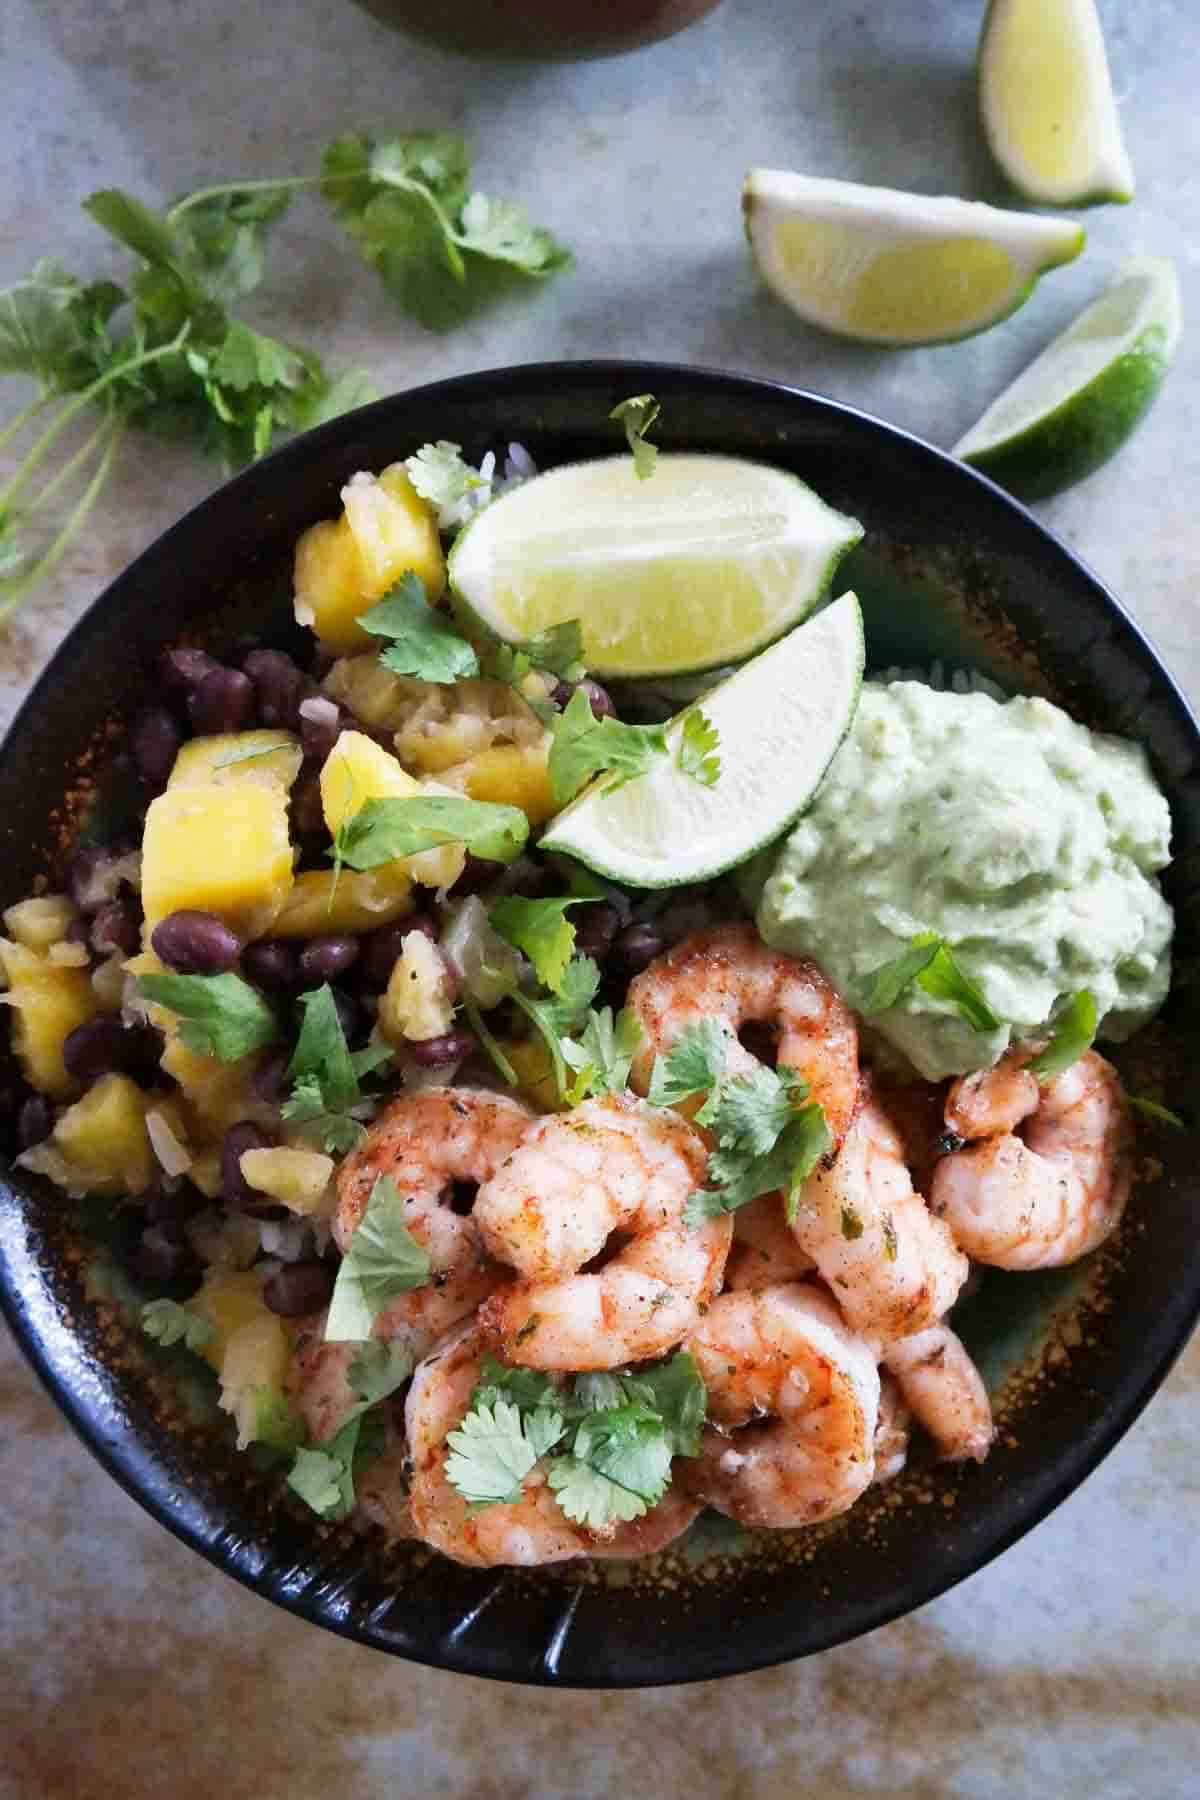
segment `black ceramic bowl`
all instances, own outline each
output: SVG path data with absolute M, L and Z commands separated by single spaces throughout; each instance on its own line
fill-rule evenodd
M 294 1612 L 364 1643 L 447 1668 L 526 1682 L 631 1687 L 726 1675 L 826 1648 L 921 1604 L 994 1557 L 1062 1500 L 1113 1446 L 1161 1381 L 1200 1308 L 1200 1238 L 1195 1229 L 1200 1151 L 1195 1135 L 1160 1134 L 1115 1246 L 1090 1264 L 1055 1276 L 993 1276 L 956 1320 L 989 1375 L 1003 1430 L 986 1465 L 952 1470 L 914 1456 L 905 1475 L 832 1525 L 809 1533 L 769 1534 L 736 1556 L 690 1551 L 619 1570 L 568 1565 L 530 1573 L 465 1570 L 409 1545 L 387 1550 L 370 1534 L 325 1527 L 283 1495 L 279 1477 L 236 1455 L 198 1384 L 155 1362 L 82 1226 L 64 1222 L 61 1198 L 28 1177 L 0 1182 L 0 1298 L 21 1344 L 71 1422 L 111 1473 L 159 1520 L 225 1571 Z M 652 390 L 662 401 L 661 444 L 762 458 L 793 470 L 866 525 L 865 542 L 840 577 L 864 598 L 871 662 L 968 662 L 1012 686 L 1056 696 L 1089 725 L 1131 734 L 1147 746 L 1174 808 L 1177 861 L 1168 884 L 1182 927 L 1176 990 L 1159 1026 L 1135 1042 L 1131 1081 L 1170 1080 L 1200 1057 L 1200 1008 L 1186 1006 L 1200 893 L 1200 737 L 1180 693 L 1122 607 L 1070 553 L 993 485 L 928 446 L 855 411 L 779 386 L 680 368 L 615 363 L 526 367 L 456 379 L 380 402 L 302 438 L 228 484 L 156 543 L 102 597 L 65 642 L 23 709 L 0 755 L 1 898 L 8 905 L 55 865 L 83 759 L 110 726 L 142 701 L 157 651 L 182 635 L 226 643 L 248 628 L 286 642 L 292 548 L 303 527 L 338 510 L 338 489 L 356 469 L 375 469 L 431 438 L 457 439 L 471 456 L 515 438 L 544 466 L 616 449 L 608 409 L 628 393 Z

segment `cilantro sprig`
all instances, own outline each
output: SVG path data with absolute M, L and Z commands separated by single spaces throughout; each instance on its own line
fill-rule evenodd
M 647 771 L 657 757 L 669 754 L 664 726 L 626 724 L 609 715 L 596 720 L 586 690 L 578 688 L 563 712 L 554 719 L 548 769 L 556 805 L 563 806 L 594 776 L 603 772 L 628 780 Z
M 486 1357 L 467 1414 L 447 1439 L 446 1476 L 471 1507 L 517 1502 L 535 1465 L 548 1457 L 547 1482 L 565 1516 L 595 1532 L 642 1516 L 666 1494 L 674 1455 L 697 1455 L 706 1408 L 706 1390 L 691 1355 L 683 1351 L 651 1369 L 580 1376 L 562 1385 L 534 1371 L 507 1368 Z
M 190 1350 L 198 1352 L 210 1342 L 215 1334 L 211 1323 L 184 1305 L 170 1299 L 162 1298 L 146 1302 L 141 1308 L 141 1327 L 144 1333 L 165 1347 L 181 1342 Z
M 583 1028 L 600 983 L 600 972 L 594 960 L 587 957 L 572 957 L 563 971 L 557 992 L 542 998 L 532 997 L 515 988 L 509 998 L 524 1013 L 543 1040 L 550 1055 L 558 1096 L 566 1099 L 570 1089 L 562 1041 Z
M 628 398 L 614 406 L 609 415 L 610 419 L 622 423 L 633 459 L 635 473 L 639 480 L 648 478 L 654 473 L 658 454 L 657 448 L 648 441 L 647 433 L 660 415 L 661 407 L 653 394 L 643 394 Z
M 410 570 L 392 587 L 380 602 L 358 617 L 358 624 L 371 635 L 389 640 L 379 657 L 380 664 L 392 673 L 445 684 L 479 675 L 479 659 L 473 646 L 428 602 L 424 583 Z
M 410 798 L 371 798 L 337 828 L 330 853 L 336 868 L 368 869 L 449 843 L 461 843 L 479 859 L 507 864 L 517 857 L 529 836 L 526 813 L 512 806 L 441 795 L 416 795 Z
M 721 762 L 719 754 L 720 738 L 717 730 L 702 710 L 694 708 L 685 715 L 676 756 L 677 764 L 681 771 L 703 786 L 712 787 L 718 782 L 721 772 Z
M 390 1062 L 394 1053 L 387 1044 L 374 1043 L 355 1053 L 348 1049 L 330 985 L 325 984 L 300 996 L 302 1022 L 295 1049 L 287 1069 L 292 1092 L 281 1108 L 283 1117 L 291 1121 L 330 1155 L 344 1155 L 361 1143 L 366 1128 L 353 1112 L 365 1104 L 360 1079 Z
M 347 1383 L 355 1401 L 338 1432 L 320 1445 L 304 1444 L 296 1450 L 287 1484 L 320 1516 L 332 1522 L 347 1517 L 355 1503 L 355 1477 L 382 1451 L 384 1439 L 378 1415 L 372 1411 L 410 1377 L 415 1361 L 412 1351 L 401 1344 L 372 1341 L 360 1344 L 347 1369 Z
M 377 1177 L 363 1215 L 347 1247 L 339 1268 L 325 1326 L 325 1340 L 362 1342 L 369 1339 L 376 1319 L 393 1298 L 428 1283 L 432 1272 L 429 1254 L 411 1235 L 404 1220 L 404 1202 L 394 1182 L 387 1176 Z
M 589 1009 L 577 1035 L 561 1037 L 560 1048 L 564 1061 L 575 1076 L 568 1095 L 573 1105 L 590 1096 L 622 1092 L 627 1086 L 632 1063 L 643 1036 L 640 1020 L 630 1008 L 623 1008 L 615 1016 L 610 1005 L 597 1010 Z
M 168 974 L 147 974 L 138 978 L 138 991 L 144 999 L 173 1011 L 180 1020 L 179 1035 L 187 1049 L 231 1063 L 275 1041 L 281 1033 L 277 1016 L 259 992 L 235 973 L 211 976 Z
M 575 926 L 566 916 L 567 907 L 592 903 L 596 896 L 572 895 L 559 898 L 529 899 L 517 896 L 507 896 L 496 903 L 489 912 L 489 922 L 498 934 L 528 957 L 540 982 L 554 993 L 559 993 L 575 944 Z
M 962 971 L 946 941 L 936 933 L 922 933 L 913 938 L 908 949 L 873 971 L 866 983 L 861 999 L 860 1010 L 869 1017 L 895 1006 L 909 988 L 915 984 L 932 997 L 949 1002 L 973 1031 L 984 1033 L 1000 1029 L 1002 1022 L 992 1010 L 981 991 Z
M 705 1187 L 692 1193 L 685 1208 L 685 1221 L 693 1227 L 736 1210 L 764 1193 L 783 1191 L 788 1222 L 794 1218 L 801 1186 L 834 1142 L 821 1106 L 810 1099 L 807 1083 L 791 1069 L 759 1066 L 746 1074 L 730 1076 L 724 1072 L 730 1037 L 720 1022 L 709 1018 L 685 1029 L 666 1056 L 655 1059 L 648 1096 L 652 1104 L 667 1106 L 705 1092 L 707 1098 L 695 1116 L 697 1123 L 713 1131 L 717 1145 L 708 1158 Z

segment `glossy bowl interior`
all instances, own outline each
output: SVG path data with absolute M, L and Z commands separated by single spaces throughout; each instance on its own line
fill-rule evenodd
M 566 1565 L 534 1572 L 464 1570 L 414 1546 L 384 1547 L 374 1534 L 323 1526 L 283 1494 L 278 1474 L 236 1454 L 190 1359 L 160 1354 L 137 1333 L 117 1265 L 94 1247 L 96 1222 L 65 1217 L 61 1197 L 28 1176 L 0 1178 L 0 1299 L 18 1338 L 69 1419 L 112 1474 L 157 1518 L 227 1572 L 301 1616 L 381 1649 L 452 1669 L 527 1682 L 630 1687 L 719 1676 L 820 1650 L 914 1607 L 978 1568 L 1054 1507 L 1115 1443 L 1160 1381 L 1200 1310 L 1196 1134 L 1157 1135 L 1119 1240 L 1091 1264 L 1053 1276 L 992 1276 L 961 1316 L 961 1328 L 987 1370 L 1004 1429 L 985 1466 L 947 1470 L 916 1455 L 899 1483 L 870 1495 L 846 1519 L 809 1533 L 769 1534 L 732 1554 L 718 1535 L 640 1566 Z M 1132 1046 L 1131 1082 L 1181 1081 L 1200 1053 L 1194 961 L 1200 900 L 1200 736 L 1178 691 L 1122 608 L 1066 549 L 989 483 L 927 446 L 859 413 L 784 387 L 680 368 L 615 363 L 534 366 L 461 378 L 382 401 L 299 440 L 231 482 L 157 542 L 98 601 L 52 660 L 0 753 L 0 902 L 9 905 L 55 864 L 83 806 L 78 772 L 115 723 L 142 701 L 157 651 L 182 637 L 225 646 L 248 629 L 288 642 L 291 549 L 304 526 L 337 512 L 339 487 L 358 468 L 376 469 L 431 438 L 454 438 L 473 456 L 516 439 L 544 466 L 617 448 L 608 409 L 627 393 L 653 390 L 662 401 L 661 444 L 757 457 L 790 468 L 866 525 L 865 541 L 838 578 L 864 599 L 871 664 L 947 662 L 981 667 L 1009 687 L 1057 697 L 1090 726 L 1129 733 L 1146 744 L 1174 808 L 1177 860 L 1167 884 L 1181 921 L 1176 986 L 1161 1023 Z

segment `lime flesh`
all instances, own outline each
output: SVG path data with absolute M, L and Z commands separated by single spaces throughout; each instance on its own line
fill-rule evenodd
M 450 556 L 449 578 L 457 603 L 484 629 L 509 642 L 526 639 L 566 619 L 581 621 L 586 665 L 600 677 L 672 676 L 741 661 L 806 617 L 827 593 L 839 560 L 863 536 L 860 524 L 830 508 L 797 477 L 763 464 L 722 456 L 660 453 L 652 476 L 640 480 L 628 455 L 566 466 L 538 477 L 492 503 L 461 535 Z

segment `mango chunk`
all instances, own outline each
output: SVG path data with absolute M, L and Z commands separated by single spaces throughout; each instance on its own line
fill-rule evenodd
M 3 914 L 4 925 L 12 940 L 31 949 L 42 951 L 61 941 L 78 914 L 73 903 L 66 895 L 53 894 L 31 897 L 8 907 Z
M 63 1043 L 70 1032 L 94 1016 L 100 1007 L 87 969 L 51 962 L 47 956 L 22 944 L 0 939 L 0 963 L 8 983 L 7 1000 L 13 1014 L 13 1049 L 27 1079 L 37 1091 L 57 1101 L 68 1098 L 78 1091 L 78 1085 L 68 1074 L 63 1061 Z
M 231 1125 L 254 1115 L 257 1107 L 250 1083 L 261 1059 L 254 1055 L 229 1064 L 187 1048 L 178 1034 L 175 1015 L 167 1014 L 167 1039 L 160 1063 L 161 1068 L 178 1083 L 182 1093 L 188 1138 L 204 1142 L 222 1134 Z
M 243 1178 L 252 1188 L 278 1201 L 291 1211 L 301 1215 L 326 1214 L 332 1213 L 333 1197 L 331 1187 L 334 1165 L 332 1158 L 319 1152 L 299 1147 L 279 1146 L 245 1151 L 239 1160 Z
M 151 1185 L 158 1168 L 146 1126 L 147 1097 L 133 1081 L 123 1075 L 109 1074 L 96 1081 L 79 1100 L 62 1114 L 53 1128 L 52 1139 L 68 1164 L 79 1185 L 87 1193 L 110 1196 L 141 1193 Z
M 286 792 L 274 784 L 210 782 L 171 788 L 150 803 L 143 837 L 142 894 L 147 933 L 168 913 L 192 907 L 215 914 L 246 938 L 256 938 L 267 932 L 292 888 L 293 872 Z
M 338 522 L 322 521 L 303 534 L 297 545 L 294 567 L 295 613 L 299 622 L 312 627 L 326 647 L 338 652 L 365 648 L 372 640 L 357 624 L 358 616 L 374 604 L 409 570 L 421 579 L 431 604 L 439 598 L 445 588 L 445 560 L 433 513 L 413 488 L 402 463 L 386 468 L 378 478 L 365 473 L 356 474 L 341 492 L 345 511 Z
M 236 733 L 198 737 L 184 743 L 177 754 L 168 782 L 168 788 L 211 783 L 251 783 L 272 784 L 289 791 L 299 772 L 303 757 L 302 747 L 294 734 L 285 731 L 263 729 Z
M 221 1371 L 227 1345 L 236 1332 L 246 1325 L 271 1316 L 262 1297 L 263 1277 L 253 1269 L 237 1270 L 211 1267 L 200 1288 L 187 1303 L 188 1310 L 207 1322 L 213 1328 L 213 1335 L 202 1348 L 201 1354 L 217 1372 Z
M 393 922 L 413 910 L 412 881 L 404 862 L 395 862 L 365 871 L 342 870 L 335 880 L 334 869 L 307 871 L 297 876 L 286 901 L 272 924 L 270 936 L 284 938 L 308 937 L 329 933 L 353 933 L 370 931 Z
M 370 799 L 408 798 L 423 792 L 420 784 L 402 768 L 398 760 L 365 734 L 344 730 L 323 765 L 320 778 L 323 811 L 331 836 Z M 449 887 L 458 879 L 465 862 L 465 850 L 460 844 L 447 844 L 399 861 L 399 866 L 406 869 L 416 883 L 434 887 Z
M 478 752 L 447 778 L 451 783 L 462 786 L 472 799 L 516 806 L 525 812 L 533 828 L 545 823 L 557 810 L 548 772 L 549 736 L 541 742 L 528 745 L 493 745 Z

